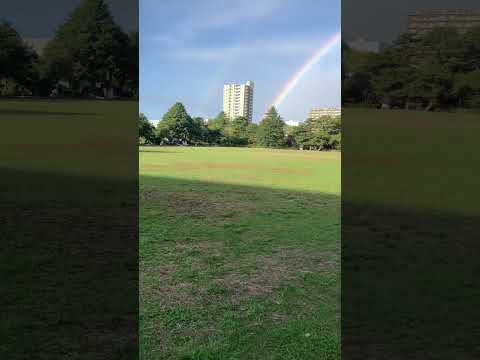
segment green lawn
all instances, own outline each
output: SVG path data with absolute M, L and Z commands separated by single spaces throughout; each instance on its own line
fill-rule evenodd
M 480 112 L 459 112 L 455 113 L 439 112 L 405 111 L 400 110 L 384 111 L 361 109 L 343 109 L 344 119 L 342 133 L 344 144 L 344 168 L 342 186 L 345 190 L 342 195 L 344 201 L 373 204 L 379 206 L 393 206 L 424 211 L 449 211 L 456 214 L 479 214 L 478 201 L 474 201 L 471 194 L 478 189 L 479 166 L 475 166 L 478 156 L 478 135 L 480 131 Z
M 56 100 L 0 100 L 0 119 L 1 123 L 0 140 L 0 167 L 11 169 L 75 176 L 117 179 L 136 178 L 138 168 L 135 148 L 138 125 L 132 118 L 138 111 L 138 103 L 133 101 Z
M 425 359 L 444 358 L 469 359 L 478 357 L 478 328 L 480 292 L 478 235 L 480 207 L 478 153 L 479 115 L 472 112 L 443 113 L 394 110 L 390 111 L 358 109 L 343 109 L 342 201 L 342 353 L 346 358 L 383 359 Z
M 145 359 L 340 359 L 340 154 L 336 152 L 315 152 L 230 148 L 144 147 L 140 151 L 140 356 Z
M 0 359 L 32 359 L 127 358 L 137 351 L 136 333 L 138 308 L 137 237 L 138 166 L 137 129 L 138 103 L 131 101 L 94 101 L 34 100 L 0 100 L 0 212 L 2 249 L 0 253 L 0 271 L 2 278 L 0 286 L 2 317 L 0 324 Z

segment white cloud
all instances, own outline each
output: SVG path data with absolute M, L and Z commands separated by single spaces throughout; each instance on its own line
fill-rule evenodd
M 166 42 L 170 43 L 177 42 L 183 42 L 195 36 L 201 31 L 218 30 L 230 26 L 239 25 L 243 25 L 247 26 L 248 22 L 261 20 L 269 16 L 279 9 L 285 2 L 285 0 L 263 0 L 249 1 L 212 0 L 204 2 L 192 2 L 184 11 L 185 20 L 177 23 L 170 32 L 145 36 L 145 40 L 157 42 Z
M 274 12 L 283 5 L 284 0 L 267 0 L 245 1 L 232 1 L 218 0 L 214 1 L 202 2 L 203 8 L 192 8 L 191 14 L 187 20 L 179 25 L 177 29 L 185 29 L 186 32 L 193 32 L 197 30 L 202 30 L 217 29 L 242 23 L 246 21 L 252 21 L 259 20 L 268 16 Z M 208 13 L 208 17 L 202 16 Z
M 268 56 L 272 55 L 285 56 L 292 56 L 296 57 L 303 56 L 308 56 L 320 46 L 322 42 L 318 39 L 284 39 L 283 40 L 271 39 L 258 40 L 253 42 L 246 42 L 240 43 L 234 46 L 203 48 L 197 48 L 193 47 L 189 48 L 172 49 L 171 51 L 165 53 L 165 56 L 170 56 L 184 60 L 213 61 L 222 61 L 230 59 L 235 56 Z

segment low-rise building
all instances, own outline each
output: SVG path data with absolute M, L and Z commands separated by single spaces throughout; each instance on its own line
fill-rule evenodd
M 460 33 L 464 33 L 474 27 L 480 26 L 480 10 L 468 9 L 439 9 L 435 10 L 420 10 L 408 15 L 407 31 L 411 34 L 418 34 L 420 35 L 439 27 L 451 27 L 457 29 Z
M 324 116 L 335 117 L 341 116 L 341 109 L 337 108 L 312 108 L 309 114 L 309 118 L 319 118 Z

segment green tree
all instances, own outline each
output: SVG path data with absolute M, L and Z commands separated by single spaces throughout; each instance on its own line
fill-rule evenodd
M 123 76 L 119 81 L 123 86 L 122 92 L 127 96 L 130 97 L 138 98 L 139 78 L 139 35 L 138 30 L 129 34 L 129 42 L 128 49 L 129 49 L 125 58 L 122 57 L 122 60 L 119 64 L 124 71 Z
M 409 34 L 405 34 L 400 36 L 394 44 L 381 53 L 371 57 L 369 62 L 364 68 L 365 72 L 364 77 L 360 76 L 358 80 L 365 81 L 365 76 L 369 81 L 369 90 L 373 99 L 382 104 L 386 104 L 392 107 L 404 107 L 409 108 L 412 101 L 417 95 L 416 85 L 415 81 L 416 77 L 414 60 L 418 55 L 418 39 Z M 357 83 L 361 89 L 363 84 Z
M 210 145 L 221 145 L 224 141 L 224 136 L 222 131 L 217 129 L 210 129 L 207 125 L 206 130 L 206 134 L 207 138 L 206 139 L 206 143 Z
M 231 140 L 227 132 L 227 128 L 230 123 L 229 119 L 223 111 L 214 118 L 209 120 L 207 126 L 210 132 L 209 136 L 211 139 L 212 143 L 225 146 L 231 146 Z
M 38 78 L 38 71 L 37 67 L 38 57 L 32 48 L 25 44 L 16 30 L 8 22 L 0 22 L 0 94 L 3 95 L 31 94 L 34 85 Z
M 480 57 L 477 55 L 480 54 L 480 26 L 477 26 L 470 29 L 464 36 L 462 40 L 463 47 L 462 55 L 462 59 L 463 71 L 468 72 L 478 70 L 480 70 Z
M 432 59 L 432 63 L 424 63 L 417 67 L 415 75 L 417 77 L 411 82 L 415 87 L 420 98 L 425 104 L 425 110 L 431 110 L 437 107 L 438 105 L 447 103 L 451 94 L 451 90 L 453 82 L 453 73 L 450 73 L 446 65 Z
M 248 145 L 253 146 L 257 145 L 256 144 L 257 134 L 258 128 L 258 124 L 254 123 L 249 123 L 246 130 L 247 140 Z
M 358 103 L 365 101 L 369 103 L 387 104 L 391 107 L 422 108 L 429 110 L 440 107 L 450 106 L 457 101 L 453 90 L 455 74 L 471 71 L 475 69 L 476 60 L 472 60 L 472 55 L 476 54 L 476 33 L 473 29 L 466 35 L 462 35 L 452 28 L 437 28 L 421 36 L 403 33 L 391 46 L 377 54 L 372 54 L 362 66 L 358 66 L 346 79 L 344 85 L 344 92 L 348 98 Z M 370 94 L 362 97 L 363 93 Z
M 260 123 L 258 128 L 256 141 L 257 145 L 264 147 L 269 147 L 276 148 L 281 147 L 285 145 L 285 137 L 284 128 L 285 124 L 282 119 L 277 112 L 274 106 L 272 106 L 267 113 Z
M 196 140 L 198 135 L 198 130 L 192 118 L 188 114 L 182 103 L 177 102 L 167 112 L 157 126 L 157 136 L 160 142 L 164 144 L 190 144 Z
M 476 70 L 467 73 L 463 73 L 457 74 L 454 81 L 454 85 L 453 92 L 458 100 L 458 105 L 465 107 L 480 107 L 480 70 Z
M 247 130 L 249 123 L 248 119 L 244 117 L 237 117 L 229 123 L 226 128 L 225 132 L 229 139 L 230 145 L 240 146 L 248 144 L 248 137 Z
M 295 131 L 297 127 L 295 126 L 290 125 L 286 125 L 284 126 L 285 138 L 285 144 L 287 147 L 296 148 L 298 147 L 295 136 Z
M 370 52 L 359 51 L 352 49 L 343 41 L 341 53 L 342 57 L 341 68 L 342 94 L 342 101 L 345 103 L 351 102 L 358 103 L 367 103 L 372 97 L 371 72 L 373 70 L 368 67 L 376 60 L 377 54 Z
M 228 124 L 229 120 L 225 113 L 226 112 L 221 111 L 215 118 L 209 120 L 208 125 L 209 128 L 213 130 L 224 130 Z
M 155 141 L 156 136 L 155 135 L 155 127 L 151 124 L 146 116 L 142 113 L 140 113 L 139 116 L 139 143 L 142 144 L 153 144 Z
M 300 148 L 306 150 L 325 150 L 340 149 L 341 145 L 341 121 L 340 117 L 330 117 L 327 116 L 314 119 L 310 118 L 296 128 L 294 132 L 294 136 L 297 143 Z
M 66 21 L 57 30 L 54 37 L 47 45 L 44 52 L 45 67 L 49 77 L 55 81 L 64 80 L 69 82 L 71 88 L 76 95 L 95 92 L 99 95 L 110 96 L 115 88 L 122 88 L 126 80 L 125 72 L 132 62 L 132 49 L 129 38 L 114 21 L 107 4 L 102 0 L 83 0 L 79 6 L 72 12 Z
M 480 26 L 469 29 L 466 33 L 460 33 L 453 28 L 445 27 L 436 28 L 422 35 L 402 34 L 392 45 L 376 54 L 361 55 L 346 46 L 342 47 L 342 97 L 348 101 L 373 105 L 379 105 L 385 103 L 393 107 L 415 108 L 429 110 L 445 108 L 452 106 L 475 106 L 478 102 L 476 92 L 476 71 L 480 71 Z
M 197 145 L 205 145 L 210 143 L 210 131 L 207 126 L 206 127 L 205 120 L 201 117 L 195 117 L 191 120 L 193 121 L 192 134 L 192 142 Z

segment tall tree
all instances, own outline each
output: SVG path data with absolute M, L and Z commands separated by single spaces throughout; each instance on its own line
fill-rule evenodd
M 157 126 L 157 135 L 160 141 L 161 142 L 169 144 L 191 144 L 193 139 L 195 140 L 197 130 L 194 122 L 187 112 L 183 104 L 177 101 L 167 112 Z
M 104 0 L 83 0 L 79 6 L 72 12 L 66 21 L 57 30 L 54 37 L 45 48 L 44 56 L 49 75 L 52 79 L 68 81 L 73 90 L 78 94 L 82 91 L 86 82 L 90 86 L 89 91 L 94 91 L 98 88 L 102 92 L 98 95 L 110 96 L 113 88 L 123 87 L 125 68 L 128 64 L 132 49 L 129 45 L 129 38 L 114 21 L 108 6 Z
M 257 135 L 257 145 L 264 147 L 269 147 L 276 148 L 284 146 L 285 142 L 285 137 L 284 128 L 285 124 L 273 105 L 269 110 L 264 118 L 260 123 L 258 128 Z
M 153 144 L 155 141 L 155 128 L 152 123 L 150 123 L 147 117 L 142 113 L 140 113 L 139 116 L 139 141 L 140 143 L 144 143 Z
M 38 60 L 38 57 L 33 49 L 25 44 L 18 33 L 11 24 L 4 22 L 0 22 L 0 29 L 0 94 L 5 95 L 13 95 L 30 93 L 33 86 L 38 77 L 37 69 L 36 65 Z
M 121 81 L 124 87 L 123 91 L 130 96 L 138 99 L 139 79 L 139 33 L 140 32 L 136 31 L 129 34 L 129 49 L 125 63 L 121 63 L 122 68 L 124 68 L 124 77 Z

